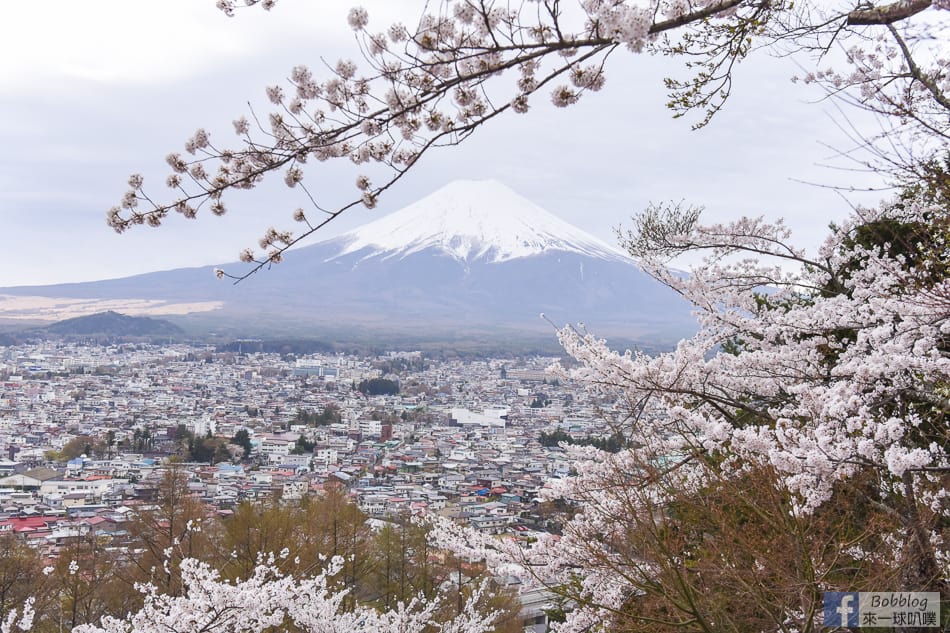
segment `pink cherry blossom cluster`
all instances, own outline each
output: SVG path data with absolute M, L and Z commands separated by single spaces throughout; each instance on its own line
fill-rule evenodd
M 2 621 L 0 621 L 0 633 L 15 633 L 15 631 L 28 631 L 32 629 L 35 612 L 33 608 L 35 598 L 28 598 L 25 602 L 21 609 L 11 608 L 7 613 Z
M 864 167 L 894 175 L 905 182 L 928 177 L 928 162 L 944 152 L 950 142 L 950 57 L 946 48 L 945 16 L 924 10 L 929 4 L 933 9 L 947 10 L 948 2 L 896 2 L 891 8 L 907 7 L 908 18 L 867 27 L 860 40 L 853 43 L 833 42 L 833 37 L 823 46 L 839 48 L 837 57 L 844 61 L 836 66 L 820 67 L 800 78 L 804 83 L 818 85 L 828 94 L 844 101 L 847 105 L 874 113 L 880 122 L 880 129 L 873 133 L 863 133 L 857 139 L 865 149 L 863 158 L 854 158 Z
M 325 570 L 314 577 L 297 579 L 283 573 L 273 555 L 258 566 L 249 578 L 229 582 L 208 565 L 193 559 L 184 559 L 180 566 L 184 590 L 181 595 L 162 594 L 152 585 L 141 586 L 146 602 L 140 610 L 124 618 L 106 617 L 100 624 L 86 624 L 73 629 L 77 633 L 142 633 L 175 631 L 179 633 L 219 632 L 238 633 L 256 633 L 290 626 L 295 630 L 316 633 L 422 633 L 427 630 L 445 633 L 486 633 L 492 630 L 494 614 L 478 614 L 473 600 L 454 617 L 445 622 L 437 622 L 438 601 L 415 600 L 382 613 L 371 608 L 358 606 L 350 610 L 342 609 L 347 590 L 330 589 L 329 582 L 342 568 L 343 560 L 337 557 L 329 561 Z M 20 619 L 14 611 L 4 620 L 2 633 L 12 633 L 14 625 L 25 631 L 32 627 L 30 604 Z
M 926 226 L 943 211 L 927 204 L 902 202 L 875 210 L 860 209 L 848 224 L 836 228 L 816 258 L 808 258 L 788 243 L 786 227 L 745 218 L 729 225 L 693 226 L 687 233 L 668 235 L 664 253 L 635 250 L 644 268 L 695 305 L 701 331 L 671 352 L 654 357 L 610 351 L 604 342 L 570 327 L 560 331 L 566 350 L 583 362 L 583 368 L 572 373 L 597 389 L 626 392 L 628 400 L 649 393 L 660 393 L 670 412 L 659 447 L 653 437 L 645 445 L 672 455 L 692 452 L 698 448 L 736 453 L 746 460 L 765 461 L 787 476 L 789 486 L 800 494 L 804 508 L 815 508 L 828 499 L 834 481 L 868 468 L 882 469 L 898 480 L 906 473 L 950 468 L 950 456 L 934 437 L 924 441 L 917 431 L 927 420 L 913 401 L 930 398 L 937 385 L 950 384 L 950 359 L 943 348 L 950 328 L 950 280 L 932 281 L 932 267 L 950 257 L 950 252 L 936 240 L 928 264 L 909 265 L 900 257 L 890 256 L 887 245 L 861 246 L 850 241 L 857 227 L 891 221 Z M 686 276 L 670 272 L 665 262 L 676 244 L 684 250 L 705 250 L 708 254 L 703 264 Z M 723 413 L 725 404 L 759 422 L 738 426 Z M 802 268 L 791 273 L 773 261 L 797 261 Z M 738 341 L 738 353 L 722 352 L 722 346 Z
M 236 9 L 259 5 L 266 10 L 271 10 L 276 4 L 278 0 L 243 0 L 243 4 L 238 4 L 233 0 L 217 0 L 216 3 L 217 8 L 230 17 L 234 17 Z

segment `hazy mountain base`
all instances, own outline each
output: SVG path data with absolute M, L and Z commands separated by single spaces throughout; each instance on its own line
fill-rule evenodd
M 317 353 L 377 354 L 396 349 L 418 350 L 433 358 L 456 358 L 546 355 L 560 355 L 563 351 L 549 323 L 537 333 L 512 328 L 476 326 L 463 330 L 435 329 L 423 326 L 399 329 L 370 326 L 344 326 L 339 324 L 281 323 L 265 319 L 256 326 L 243 320 L 229 321 L 227 317 L 210 318 L 204 315 L 173 319 L 155 319 L 103 313 L 49 324 L 40 321 L 0 320 L 0 346 L 10 346 L 38 340 L 60 340 L 100 344 L 129 342 L 213 344 L 222 350 L 251 353 L 260 352 L 302 355 Z M 612 346 L 654 352 L 668 350 L 676 341 L 657 338 L 646 342 L 618 336 L 609 338 Z M 123 327 L 112 327 L 117 317 L 124 323 Z M 170 321 L 180 321 L 182 328 Z
M 256 322 L 241 319 L 233 321 L 225 315 L 194 315 L 167 319 L 182 327 L 193 340 L 214 343 L 226 343 L 239 339 L 254 339 L 258 345 L 296 348 L 298 342 L 321 343 L 330 351 L 354 353 L 372 353 L 396 349 L 412 349 L 434 354 L 443 354 L 450 350 L 453 354 L 486 356 L 529 355 L 559 355 L 563 352 L 552 326 L 538 318 L 540 325 L 536 331 L 509 327 L 477 325 L 460 328 L 421 322 L 415 325 L 385 327 L 377 323 L 355 324 L 280 321 L 264 315 Z M 637 339 L 619 334 L 612 336 L 605 336 L 616 347 L 656 351 L 669 350 L 678 340 L 671 335 Z
M 584 320 L 595 334 L 652 349 L 666 349 L 694 329 L 686 304 L 638 271 L 632 264 L 588 260 L 576 254 L 549 254 L 506 263 L 467 263 L 427 251 L 395 260 L 377 259 L 358 253 L 328 261 L 340 245 L 327 243 L 299 251 L 286 263 L 236 285 L 215 279 L 210 268 L 177 270 L 106 281 L 41 287 L 10 288 L 0 292 L 16 295 L 113 300 L 134 297 L 173 304 L 213 302 L 217 309 L 161 316 L 184 329 L 186 339 L 305 337 L 346 343 L 398 345 L 402 343 L 455 345 L 471 342 L 483 347 L 559 349 L 553 327 Z M 158 306 L 150 314 L 162 314 Z

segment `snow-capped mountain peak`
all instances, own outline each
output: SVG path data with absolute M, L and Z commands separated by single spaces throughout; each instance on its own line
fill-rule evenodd
M 346 244 L 341 255 L 370 250 L 371 256 L 401 257 L 427 249 L 437 249 L 461 261 L 500 262 L 555 251 L 574 252 L 602 259 L 628 259 L 625 254 L 553 215 L 497 181 L 455 181 L 413 204 L 339 237 Z

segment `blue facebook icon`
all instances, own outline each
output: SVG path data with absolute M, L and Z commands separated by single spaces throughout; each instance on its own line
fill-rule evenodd
M 823 625 L 827 627 L 859 627 L 859 596 L 857 592 L 824 592 Z

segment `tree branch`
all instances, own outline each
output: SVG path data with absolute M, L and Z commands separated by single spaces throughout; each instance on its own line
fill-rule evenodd
M 932 6 L 931 0 L 902 0 L 885 6 L 860 9 L 850 12 L 847 16 L 846 23 L 851 26 L 866 25 L 889 25 L 906 19 Z

